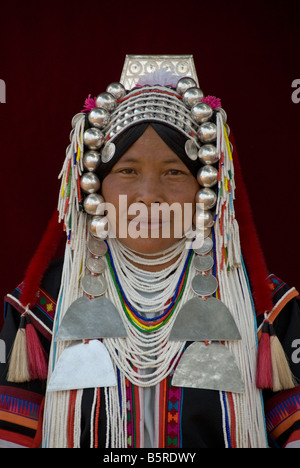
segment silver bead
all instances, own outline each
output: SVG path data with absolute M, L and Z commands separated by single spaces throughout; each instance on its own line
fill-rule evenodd
M 194 120 L 198 123 L 204 123 L 208 121 L 211 117 L 213 115 L 213 111 L 211 107 L 207 104 L 203 102 L 199 102 L 192 107 L 191 111 L 191 115 Z
M 209 211 L 196 210 L 196 213 L 195 213 L 193 222 L 197 229 L 203 229 L 210 228 L 214 225 L 214 221 L 212 213 Z
M 178 82 L 176 88 L 177 93 L 181 95 L 185 94 L 183 93 L 189 88 L 198 86 L 197 85 L 195 81 L 195 80 L 189 77 L 182 77 Z
M 93 216 L 93 217 L 89 225 L 89 229 L 91 234 L 95 237 L 99 239 L 104 239 L 107 237 L 109 228 L 108 219 L 106 216 Z
M 83 160 L 83 165 L 86 170 L 90 172 L 96 170 L 100 162 L 100 153 L 96 151 L 91 151 L 84 153 Z
M 216 139 L 217 135 L 217 127 L 214 123 L 210 122 L 206 122 L 200 126 L 197 133 L 199 138 L 201 142 L 205 143 L 209 143 L 214 141 Z
M 95 128 L 90 128 L 84 131 L 83 138 L 84 143 L 89 149 L 96 150 L 100 148 L 104 142 L 104 136 L 102 132 L 99 129 Z
M 126 90 L 124 86 L 121 83 L 117 82 L 113 82 L 115 83 L 111 83 L 106 89 L 107 92 L 113 95 L 116 100 L 117 100 L 125 96 L 126 94 Z
M 211 189 L 209 188 L 203 188 L 198 191 L 195 198 L 196 203 L 201 204 L 201 208 L 206 211 L 212 209 L 215 205 L 217 200 L 217 196 L 215 192 Z
M 101 195 L 96 193 L 91 193 L 93 194 L 89 194 L 84 200 L 84 204 L 83 202 L 85 212 L 91 215 L 103 215 L 105 206 L 104 205 L 104 199 Z
M 90 124 L 95 127 L 98 128 L 102 129 L 103 128 L 108 124 L 110 120 L 110 116 L 109 112 L 105 109 L 100 107 L 95 107 L 97 108 L 92 109 L 88 115 L 88 119 Z
M 83 174 L 80 181 L 80 185 L 82 189 L 85 193 L 89 193 L 89 194 L 97 192 L 100 188 L 100 183 L 99 179 L 95 174 L 91 172 L 86 172 L 88 173 Z
M 218 171 L 214 166 L 208 165 L 204 165 L 206 166 L 201 167 L 198 172 L 197 175 L 197 180 L 200 185 L 204 187 L 209 187 L 209 188 L 213 186 L 217 183 L 218 179 Z
M 202 163 L 205 164 L 212 164 L 216 163 L 219 159 L 217 152 L 216 146 L 211 144 L 206 144 L 201 146 L 198 152 L 198 156 Z
M 189 88 L 183 95 L 183 100 L 184 104 L 188 107 L 191 108 L 196 104 L 199 102 L 201 102 L 201 100 L 203 97 L 204 96 L 202 90 L 196 87 L 191 87 L 193 88 Z
M 114 97 L 111 93 L 105 92 L 100 94 L 99 94 L 96 99 L 96 106 L 98 107 L 102 107 L 109 111 L 109 112 L 113 112 L 115 110 L 117 103 L 116 105 L 116 101 Z

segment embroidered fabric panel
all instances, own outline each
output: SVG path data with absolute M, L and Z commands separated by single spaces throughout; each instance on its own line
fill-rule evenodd
M 37 293 L 36 302 L 34 307 L 32 311 L 36 316 L 40 320 L 51 330 L 53 325 L 53 323 L 56 307 L 56 302 L 48 295 L 46 291 L 40 288 Z M 20 295 L 24 287 L 24 283 L 21 283 L 16 289 L 17 293 Z M 41 333 L 45 334 L 45 331 L 40 326 L 39 328 L 38 322 L 34 324 Z M 49 335 L 45 337 L 50 338 Z
M 290 437 L 294 432 L 300 430 L 300 386 L 298 386 L 294 389 L 279 393 L 266 404 L 266 427 L 273 445 L 283 447 L 287 444 Z
M 166 407 L 166 415 L 167 413 L 166 422 L 165 447 L 168 448 L 181 448 L 181 406 L 183 389 L 179 387 L 175 387 L 171 386 L 172 376 L 166 379 L 167 386 Z
M 0 438 L 2 437 L 6 440 L 23 445 L 30 446 L 35 436 L 38 427 L 39 415 L 43 396 L 36 393 L 24 390 L 23 391 L 16 387 L 10 387 L 0 386 L 0 413 L 1 429 Z M 2 433 L 4 431 L 4 436 Z

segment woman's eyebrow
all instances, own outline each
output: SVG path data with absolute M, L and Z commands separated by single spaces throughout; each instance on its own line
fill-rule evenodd
M 131 157 L 131 156 L 127 158 L 126 157 L 119 160 L 116 164 L 121 163 L 126 163 L 124 164 L 131 163 L 136 163 L 141 164 L 143 163 L 143 159 L 141 155 L 141 157 Z M 182 164 L 182 162 L 180 159 L 171 157 L 167 159 L 163 159 L 160 161 L 164 164 L 176 164 L 174 163 Z

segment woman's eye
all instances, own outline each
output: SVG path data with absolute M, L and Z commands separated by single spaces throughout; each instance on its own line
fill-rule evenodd
M 133 174 L 135 173 L 134 169 L 130 168 L 123 168 L 125 169 L 120 169 L 120 171 L 119 172 L 123 174 Z
M 181 175 L 182 173 L 182 171 L 177 169 L 170 169 L 168 172 L 168 174 L 173 175 Z

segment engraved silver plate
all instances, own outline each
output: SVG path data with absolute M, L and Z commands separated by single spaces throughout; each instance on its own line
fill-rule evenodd
M 89 257 L 87 260 L 86 265 L 89 271 L 96 274 L 100 274 L 104 272 L 106 267 L 104 260 L 102 258 L 94 257 Z
M 65 315 L 62 320 L 54 341 L 71 341 L 85 339 L 116 338 L 125 338 L 127 335 L 123 322 L 117 310 L 112 302 L 106 298 L 102 297 L 95 299 L 90 299 L 84 296 L 74 301 L 67 310 Z
M 195 342 L 190 345 L 184 353 L 175 371 L 172 381 L 173 386 L 205 389 L 229 392 L 238 393 L 244 393 L 245 387 L 238 367 L 233 356 L 225 345 L 218 343 L 212 343 L 208 345 L 202 342 Z
M 185 144 L 185 151 L 188 157 L 192 160 L 197 160 L 198 156 L 198 150 L 197 146 L 193 140 L 187 140 Z
M 196 294 L 200 296 L 210 296 L 215 293 L 218 287 L 218 281 L 213 275 L 209 274 L 206 275 L 200 274 L 194 277 L 192 281 L 192 288 L 195 293 Z
M 212 269 L 214 264 L 214 262 L 213 258 L 209 255 L 196 255 L 194 259 L 194 266 L 196 269 L 197 270 L 202 272 L 206 272 Z
M 103 344 L 97 340 L 92 340 L 87 343 L 72 343 L 64 350 L 59 358 L 49 381 L 47 391 L 59 391 L 88 388 L 94 388 L 116 386 L 117 382 L 111 359 L 107 350 Z
M 192 55 L 126 55 L 125 61 L 122 72 L 120 82 L 129 90 L 135 86 L 141 77 L 164 68 L 169 72 L 171 72 L 180 78 L 190 76 L 196 81 L 197 86 L 199 86 L 198 79 Z
M 230 311 L 224 303 L 218 299 L 212 298 L 205 300 L 198 297 L 194 297 L 185 303 L 179 312 L 176 318 L 169 337 L 169 341 L 222 341 L 239 340 L 242 338 Z
M 96 276 L 87 274 L 83 277 L 81 281 L 81 285 L 84 291 L 88 296 L 97 297 L 102 295 L 106 292 L 107 288 L 107 284 L 106 279 L 102 276 Z
M 116 149 L 115 144 L 112 142 L 108 142 L 104 147 L 101 154 L 101 159 L 103 163 L 106 163 L 110 161 L 113 157 L 115 153 Z
M 107 252 L 107 246 L 105 242 L 103 240 L 97 239 L 94 237 L 90 236 L 87 244 L 89 252 L 94 255 L 99 257 L 104 256 Z

